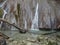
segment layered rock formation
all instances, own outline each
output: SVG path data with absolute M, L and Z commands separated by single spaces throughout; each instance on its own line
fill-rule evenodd
M 58 1 L 54 0 L 6 0 L 6 2 L 2 7 L 7 13 L 7 15 L 5 17 L 6 20 L 20 27 L 20 28 L 27 29 L 32 29 L 45 28 L 55 28 L 59 27 L 60 23 L 60 17 L 59 19 L 60 15 L 59 11 L 60 13 L 60 9 L 59 6 L 60 8 Z M 20 7 L 19 11 L 20 11 L 18 15 L 17 6 L 17 4 L 20 4 L 19 8 Z M 14 27 L 9 26 L 10 29 L 14 30 Z M 2 5 L 4 3 L 3 1 Z M 36 17 L 36 15 L 37 15 L 37 16 Z M 18 18 L 17 19 L 17 17 L 18 17 Z M 7 25 L 7 27 L 8 27 L 8 26 Z

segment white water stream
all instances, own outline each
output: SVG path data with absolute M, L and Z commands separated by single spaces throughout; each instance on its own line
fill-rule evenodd
M 4 5 L 7 1 L 8 0 L 4 1 L 4 2 L 0 4 L 0 7 L 3 7 Z
M 24 18 L 25 24 L 24 29 L 27 29 L 27 23 L 25 19 Z
M 34 19 L 33 18 L 32 23 L 31 30 L 39 29 L 38 28 L 38 6 L 39 6 L 37 2 L 36 9 Z
M 2 19 L 4 19 L 7 13 L 6 10 L 3 9 L 4 15 L 3 13 Z M 1 7 L 3 8 L 4 4 L 8 1 L 7 0 L 3 2 L 0 6 Z M 0 26 L 2 26 L 2 22 L 3 23 L 2 21 Z

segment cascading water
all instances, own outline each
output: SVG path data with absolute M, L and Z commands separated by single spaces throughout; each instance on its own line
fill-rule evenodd
M 38 4 L 37 2 L 36 9 L 34 19 L 33 18 L 32 23 L 31 30 L 39 29 L 38 28 Z
M 24 18 L 25 24 L 24 29 L 27 29 L 27 23 L 25 19 Z
M 4 13 L 2 17 L 3 20 L 6 14 L 7 14 L 6 10 L 3 9 Z M 0 6 L 1 7 L 3 8 L 4 4 L 8 1 L 7 0 L 3 2 Z
M 3 9 L 4 15 L 3 13 L 2 19 L 4 19 L 4 17 L 5 17 L 7 13 L 6 10 Z M 8 1 L 7 0 L 3 2 L 0 6 L 1 7 L 3 8 L 4 4 Z M 3 23 L 2 21 L 0 26 L 2 27 L 2 23 Z
M 6 15 L 7 13 L 4 9 L 4 13 L 2 18 L 3 20 Z
M 4 2 L 0 4 L 0 7 L 3 7 L 4 5 L 7 1 L 7 0 L 4 1 Z
M 3 13 L 2 19 L 4 19 L 7 13 L 4 9 L 4 15 Z M 4 22 L 1 22 L 1 28 L 3 23 Z

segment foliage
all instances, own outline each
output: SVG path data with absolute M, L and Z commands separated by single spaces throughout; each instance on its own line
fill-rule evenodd
M 1 7 L 0 10 L 0 18 L 2 18 L 2 16 L 4 13 L 3 9 Z

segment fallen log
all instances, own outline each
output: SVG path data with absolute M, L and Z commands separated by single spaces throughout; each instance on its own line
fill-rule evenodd
M 0 22 L 1 21 L 10 25 L 18 29 L 20 33 L 26 33 L 27 31 L 27 30 L 20 28 L 17 26 L 9 22 L 4 19 L 0 18 Z

